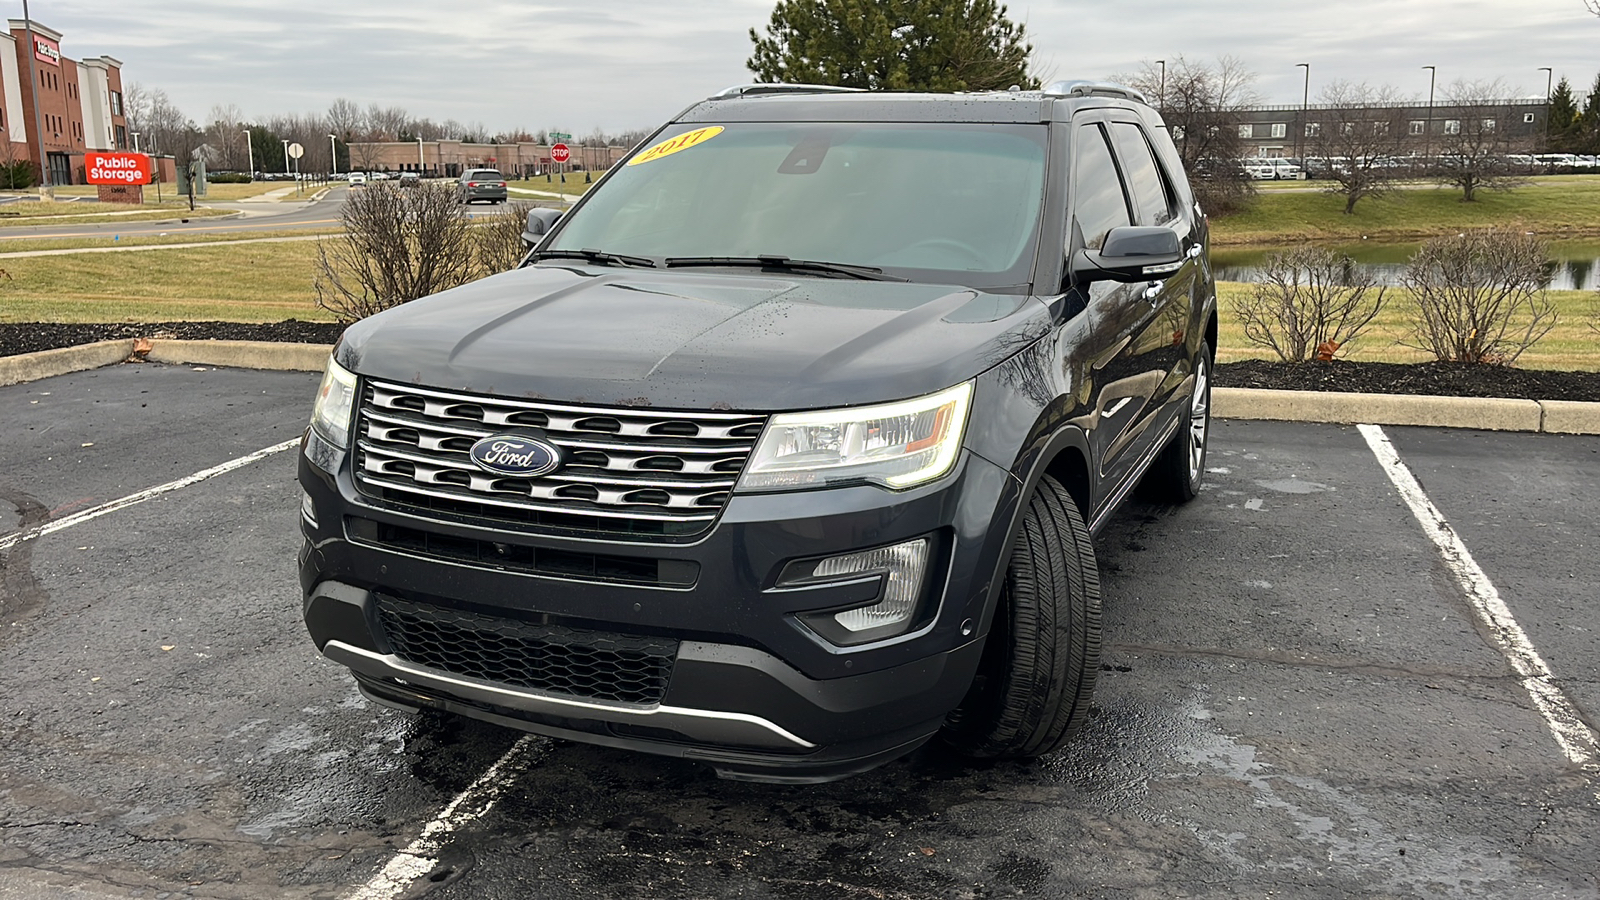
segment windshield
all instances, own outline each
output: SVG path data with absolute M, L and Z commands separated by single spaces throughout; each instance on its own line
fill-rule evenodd
M 620 168 L 563 223 L 546 250 L 594 250 L 656 259 L 781 257 L 873 267 L 919 281 L 936 281 L 992 287 L 1027 282 L 1043 197 L 1046 131 L 1044 126 L 1000 124 L 742 123 L 723 126 L 675 126 Z

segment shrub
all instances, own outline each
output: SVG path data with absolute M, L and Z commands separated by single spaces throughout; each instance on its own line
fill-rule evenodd
M 489 215 L 476 218 L 472 231 L 476 265 L 483 276 L 510 270 L 516 266 L 526 254 L 528 249 L 522 238 L 528 210 L 534 207 L 531 203 L 506 203 Z
M 252 180 L 251 176 L 243 173 L 222 173 L 212 174 L 208 173 L 207 180 L 209 183 L 220 184 L 229 184 L 250 183 Z
M 37 169 L 30 160 L 16 160 L 9 162 L 0 162 L 0 185 L 7 189 L 24 189 L 34 187 L 37 183 Z
M 313 286 L 319 306 L 335 314 L 340 322 L 349 323 L 408 301 L 461 285 L 474 278 L 475 268 L 468 222 L 449 184 L 426 182 L 403 189 L 378 184 L 351 192 L 340 215 L 346 231 L 338 237 L 318 242 L 318 264 Z
M 1305 246 L 1268 256 L 1262 276 L 1249 295 L 1235 299 L 1234 308 L 1249 341 L 1272 350 L 1284 361 L 1331 360 L 1340 349 L 1350 344 L 1383 308 L 1388 288 L 1377 285 L 1374 274 L 1357 268 L 1350 258 L 1322 248 Z
M 1529 235 L 1480 230 L 1426 242 L 1411 259 L 1404 281 L 1411 290 L 1416 307 L 1411 340 L 1401 343 L 1429 352 L 1442 361 L 1509 364 L 1550 331 L 1557 322 L 1556 308 L 1546 293 L 1548 248 L 1545 242 Z

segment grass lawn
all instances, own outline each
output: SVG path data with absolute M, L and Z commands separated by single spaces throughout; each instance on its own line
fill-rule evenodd
M 331 235 L 339 232 L 336 228 L 215 233 L 183 233 L 166 235 L 122 236 L 118 241 L 110 237 L 66 238 L 0 238 L 0 253 L 27 252 L 50 250 L 85 249 L 137 246 L 157 246 L 173 244 L 208 243 L 228 243 L 273 238 L 296 237 L 314 235 Z
M 1352 215 L 1343 214 L 1343 196 L 1319 191 L 1276 189 L 1262 192 L 1246 212 L 1212 219 L 1214 241 L 1218 244 L 1278 244 L 1372 240 L 1397 241 L 1457 233 L 1468 228 L 1492 227 L 1535 232 L 1547 237 L 1600 234 L 1600 175 L 1544 177 L 1509 192 L 1480 191 L 1476 202 L 1461 203 L 1459 189 L 1434 186 L 1419 186 L 1395 191 L 1383 197 L 1361 199 Z
M 1600 371 L 1600 336 L 1588 324 L 1597 321 L 1597 294 L 1591 291 L 1550 291 L 1550 297 L 1557 305 L 1558 321 L 1554 329 L 1519 358 L 1516 365 L 1520 368 L 1566 370 Z M 1339 354 L 1339 358 L 1369 362 L 1425 362 L 1433 359 L 1430 354 L 1400 345 L 1399 341 L 1408 337 L 1414 307 L 1410 292 L 1402 288 L 1391 288 L 1384 309 L 1369 327 Z M 1233 299 L 1250 295 L 1253 285 L 1237 282 L 1218 282 L 1219 316 L 1218 362 L 1229 362 L 1248 358 L 1277 359 L 1271 350 L 1248 343 L 1233 310 Z
M 282 188 L 294 188 L 294 181 L 259 181 L 250 183 L 230 184 L 207 184 L 207 194 L 197 199 L 197 203 L 214 201 L 229 202 L 257 196 Z M 57 197 L 97 197 L 97 187 L 92 185 L 59 186 L 53 190 Z M 177 198 L 176 185 L 164 183 L 161 187 L 161 196 L 169 203 Z M 155 205 L 157 194 L 154 184 L 144 186 L 148 205 Z M 325 186 L 320 184 L 306 184 L 301 195 L 308 195 Z M 294 199 L 296 194 L 291 190 L 286 199 Z M 37 192 L 24 192 L 35 196 Z
M 121 209 L 98 204 L 18 203 L 0 209 L 0 228 L 15 228 L 33 226 L 156 221 L 215 217 L 235 214 L 232 210 L 199 207 L 191 212 L 185 204 L 168 203 L 126 207 Z
M 3 261 L 10 280 L 0 279 L 0 321 L 113 322 L 124 321 L 217 320 L 243 322 L 271 322 L 291 318 L 332 322 L 333 316 L 315 307 L 311 278 L 316 264 L 316 241 L 287 243 L 264 243 L 171 250 L 158 253 L 88 254 L 10 259 Z

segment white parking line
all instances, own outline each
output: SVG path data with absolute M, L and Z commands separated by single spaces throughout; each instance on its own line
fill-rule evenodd
M 180 479 L 128 495 L 119 499 L 15 533 L 0 536 L 0 551 L 7 550 L 18 544 L 44 536 L 128 507 L 247 465 L 273 454 L 298 446 L 301 438 L 296 438 L 198 472 Z
M 1576 706 L 1555 681 L 1552 673 L 1495 588 L 1441 512 L 1431 502 L 1380 426 L 1363 424 L 1358 427 L 1375 456 L 1465 592 L 1472 607 L 1515 672 L 1567 758 L 1592 773 L 1600 769 L 1600 741 L 1579 714 Z
M 551 744 L 548 740 L 530 735 L 521 738 L 481 776 L 458 795 L 433 819 L 424 826 L 419 837 L 396 855 L 365 884 L 346 896 L 346 900 L 393 900 L 435 868 L 444 837 L 463 825 L 487 814 L 505 790 L 521 771 L 538 760 Z

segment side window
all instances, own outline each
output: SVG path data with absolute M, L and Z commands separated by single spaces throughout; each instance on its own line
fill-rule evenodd
M 1102 247 L 1106 235 L 1112 228 L 1132 224 L 1121 181 L 1104 134 L 1099 126 L 1090 124 L 1079 127 L 1075 144 L 1075 172 L 1072 187 L 1075 223 L 1090 250 Z
M 1126 174 L 1136 213 L 1136 225 L 1162 225 L 1172 220 L 1174 216 L 1171 194 L 1142 131 L 1135 124 L 1118 122 L 1111 125 L 1111 132 Z

